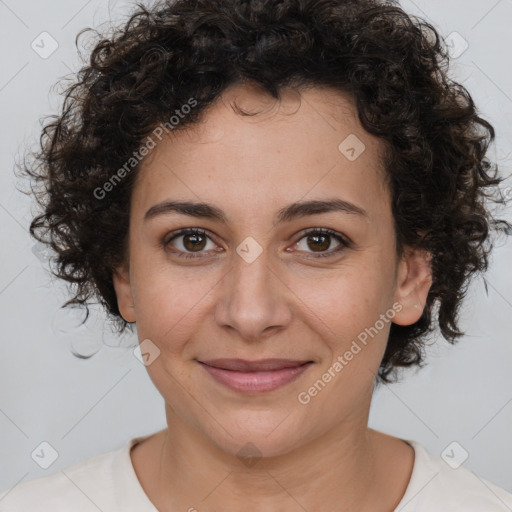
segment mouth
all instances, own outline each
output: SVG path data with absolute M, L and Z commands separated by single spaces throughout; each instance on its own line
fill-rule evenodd
M 250 394 L 268 392 L 281 387 L 299 377 L 314 363 L 306 360 L 272 359 L 267 359 L 256 361 L 252 361 L 240 359 L 214 359 L 216 360 L 197 361 L 215 381 L 236 391 Z

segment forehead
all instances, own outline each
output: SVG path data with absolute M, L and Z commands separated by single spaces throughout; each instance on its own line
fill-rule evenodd
M 134 207 L 147 209 L 157 202 L 169 199 L 202 200 L 217 204 L 230 205 L 232 215 L 252 213 L 261 215 L 261 204 L 277 209 L 283 202 L 291 203 L 300 199 L 341 196 L 346 200 L 365 205 L 378 216 L 379 209 L 386 208 L 388 199 L 382 159 L 383 151 L 382 141 L 364 131 L 358 119 L 355 104 L 349 96 L 328 88 L 289 89 L 282 92 L 281 101 L 277 101 L 261 90 L 247 85 L 236 85 L 226 90 L 204 114 L 200 122 L 175 131 L 158 143 L 141 166 L 134 192 Z

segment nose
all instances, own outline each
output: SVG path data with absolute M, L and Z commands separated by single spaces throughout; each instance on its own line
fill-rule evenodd
M 276 265 L 272 265 L 267 250 L 263 250 L 252 262 L 250 258 L 245 258 L 234 252 L 232 266 L 219 284 L 219 299 L 215 308 L 215 319 L 220 328 L 236 331 L 237 337 L 248 342 L 252 342 L 264 339 L 286 328 L 290 323 L 292 316 L 292 307 L 293 294 Z

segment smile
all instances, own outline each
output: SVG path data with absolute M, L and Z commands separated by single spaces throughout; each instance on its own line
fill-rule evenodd
M 268 392 L 281 387 L 297 378 L 307 370 L 313 363 L 312 361 L 296 361 L 280 359 L 270 359 L 259 361 L 249 361 L 237 359 L 217 359 L 219 360 L 201 361 L 197 361 L 208 373 L 214 380 L 236 391 L 246 393 L 259 393 Z

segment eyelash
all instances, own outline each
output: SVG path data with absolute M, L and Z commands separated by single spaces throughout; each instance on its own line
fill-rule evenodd
M 307 257 L 318 258 L 329 257 L 339 253 L 340 252 L 345 249 L 351 247 L 351 243 L 347 238 L 328 228 L 315 228 L 307 231 L 302 234 L 295 244 L 304 238 L 313 234 L 319 234 L 328 235 L 340 242 L 340 246 L 334 250 L 316 254 Z M 198 228 L 185 228 L 172 233 L 171 233 L 170 237 L 166 237 L 163 241 L 164 249 L 169 250 L 168 247 L 172 241 L 181 236 L 192 234 L 195 234 L 207 237 L 211 240 L 211 238 L 206 231 Z M 192 253 L 188 253 L 180 250 L 175 251 L 169 251 L 181 258 L 190 259 L 202 257 L 200 252 L 196 254 Z

